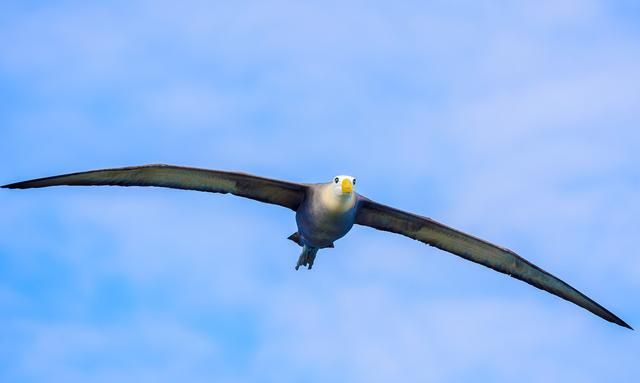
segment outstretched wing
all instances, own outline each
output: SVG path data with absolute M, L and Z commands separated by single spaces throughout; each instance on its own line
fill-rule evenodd
M 475 262 L 511 276 L 574 303 L 583 308 L 606 320 L 627 328 L 632 329 L 629 325 L 612 313 L 565 282 L 538 267 L 510 250 L 495 245 L 444 225 L 431 219 L 406 212 L 360 197 L 356 223 L 381 230 L 400 234 L 457 255 L 468 260 Z
M 220 193 L 230 193 L 235 195 L 281 206 L 296 210 L 304 198 L 307 189 L 307 185 L 254 176 L 250 174 L 167 165 L 146 165 L 139 166 L 89 171 L 36 179 L 2 186 L 3 188 L 22 189 L 64 185 L 106 185 L 129 186 L 152 186 Z

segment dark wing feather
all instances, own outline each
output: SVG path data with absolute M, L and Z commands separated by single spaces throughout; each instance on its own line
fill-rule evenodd
M 609 311 L 568 284 L 526 260 L 510 250 L 495 245 L 444 225 L 429 218 L 409 213 L 383 205 L 361 197 L 356 218 L 356 223 L 381 230 L 400 234 L 457 255 L 523 281 L 540 289 L 544 290 L 573 303 L 606 320 L 627 328 L 632 329 L 629 325 Z
M 146 165 L 139 166 L 89 171 L 36 179 L 3 186 L 5 188 L 19 189 L 36 188 L 63 185 L 106 185 L 129 186 L 152 186 L 220 193 L 228 193 L 264 202 L 278 205 L 296 210 L 304 198 L 307 189 L 307 185 L 271 179 L 242 173 L 184 167 L 168 165 Z

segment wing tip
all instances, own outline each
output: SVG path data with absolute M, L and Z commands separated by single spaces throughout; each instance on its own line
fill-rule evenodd
M 39 186 L 38 181 L 42 181 L 48 179 L 46 178 L 43 178 L 39 179 L 35 179 L 24 181 L 8 184 L 1 186 L 0 187 L 0 188 L 13 189 L 25 189 L 36 188 L 46 186 L 53 186 L 51 185 L 40 185 Z M 50 178 L 54 178 L 52 177 L 47 177 Z
M 24 182 L 17 182 L 19 183 L 14 183 L 0 186 L 0 188 L 13 189 L 24 189 L 29 187 L 25 185 L 24 186 Z
M 591 302 L 595 303 L 599 307 L 600 311 L 595 311 L 587 308 L 590 311 L 603 319 L 622 327 L 626 328 L 630 330 L 635 331 L 630 325 L 613 313 L 600 305 L 594 301 Z
M 607 315 L 597 314 L 597 315 L 606 320 L 617 325 L 628 329 L 634 331 L 634 329 L 627 323 L 616 315 L 605 309 L 605 311 Z
M 626 328 L 630 330 L 635 331 L 631 326 L 624 321 L 619 318 L 615 318 L 618 320 L 613 322 L 614 323 L 618 325 Z

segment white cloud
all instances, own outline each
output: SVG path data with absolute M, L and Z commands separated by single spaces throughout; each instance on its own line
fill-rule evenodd
M 88 380 L 103 382 L 118 380 L 122 382 L 159 381 L 174 381 L 178 379 L 188 379 L 195 382 L 206 381 L 204 377 L 220 368 L 220 352 L 214 343 L 202 333 L 181 324 L 168 322 L 151 317 L 141 317 L 131 322 L 111 324 L 61 323 L 24 323 L 11 327 L 18 335 L 12 335 L 11 339 L 20 339 L 23 344 L 12 357 L 17 363 L 7 369 L 16 371 L 17 378 L 38 381 L 42 381 L 51 379 L 70 382 L 80 382 Z
M 633 296 L 637 295 L 640 263 L 633 253 L 638 202 L 636 196 L 638 93 L 640 79 L 635 35 L 623 28 L 604 2 L 546 2 L 512 4 L 413 5 L 246 3 L 243 7 L 197 2 L 178 7 L 149 1 L 115 8 L 88 5 L 66 9 L 53 7 L 22 13 L 2 26 L 0 76 L 16 80 L 27 96 L 21 107 L 11 107 L 4 131 L 2 169 L 7 178 L 147 162 L 176 162 L 199 166 L 234 169 L 311 182 L 346 172 L 358 175 L 363 194 L 436 218 L 514 249 L 587 292 L 634 325 Z M 255 380 L 382 381 L 397 380 L 574 381 L 629 380 L 638 373 L 633 357 L 638 345 L 632 336 L 582 310 L 515 281 L 404 238 L 362 229 L 337 243 L 337 249 L 322 251 L 313 272 L 292 271 L 299 249 L 285 238 L 295 229 L 292 213 L 219 195 L 132 189 L 66 189 L 28 192 L 2 191 L 0 252 L 20 274 L 0 290 L 0 308 L 18 313 L 4 335 L 19 327 L 20 359 L 13 372 L 42 380 L 55 376 L 72 380 Z M 20 310 L 37 306 L 42 296 L 26 287 L 51 259 L 66 273 L 53 285 L 69 288 L 45 296 L 60 306 L 26 314 Z M 200 328 L 191 321 L 239 311 L 253 340 L 236 345 L 209 327 Z M 127 293 L 118 307 L 123 323 L 89 319 L 112 280 Z M 236 347 L 245 350 L 236 371 L 222 363 Z M 228 338 L 245 332 L 234 328 Z
M 295 380 L 304 375 L 319 380 L 385 381 L 400 378 L 412 380 L 466 380 L 470 379 L 542 381 L 546 379 L 561 381 L 572 378 L 591 380 L 595 371 L 588 367 L 590 362 L 604 357 L 609 360 L 621 357 L 627 367 L 630 359 L 618 353 L 619 346 L 633 344 L 633 340 L 619 338 L 617 342 L 601 349 L 584 336 L 586 318 L 576 311 L 566 310 L 551 311 L 546 307 L 529 300 L 465 299 L 440 301 L 408 302 L 386 288 L 340 288 L 325 298 L 300 296 L 297 292 L 285 294 L 281 302 L 272 307 L 278 313 L 274 322 L 265 330 L 269 336 L 258 354 L 256 369 L 269 380 Z M 603 368 L 606 372 L 622 378 L 633 374 L 633 370 L 618 371 L 612 364 Z M 558 358 L 577 362 L 558 366 Z M 547 351 L 551 342 L 560 354 Z

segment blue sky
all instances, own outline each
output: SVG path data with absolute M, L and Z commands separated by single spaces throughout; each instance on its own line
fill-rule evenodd
M 582 290 L 635 327 L 640 327 L 640 256 L 637 249 L 640 176 L 640 8 L 632 1 L 296 2 L 117 1 L 100 3 L 3 1 L 0 10 L 0 183 L 81 170 L 151 163 L 168 163 L 241 171 L 304 182 L 328 181 L 336 174 L 357 175 L 359 191 L 370 198 L 431 217 L 513 249 Z M 320 252 L 313 271 L 293 271 L 300 250 L 285 238 L 296 229 L 291 211 L 229 196 L 148 188 L 56 188 L 37 190 L 0 190 L 0 381 L 7 382 L 253 382 L 524 381 L 634 381 L 640 372 L 638 334 L 615 326 L 575 306 L 505 276 L 402 237 L 357 227 L 333 249 Z

